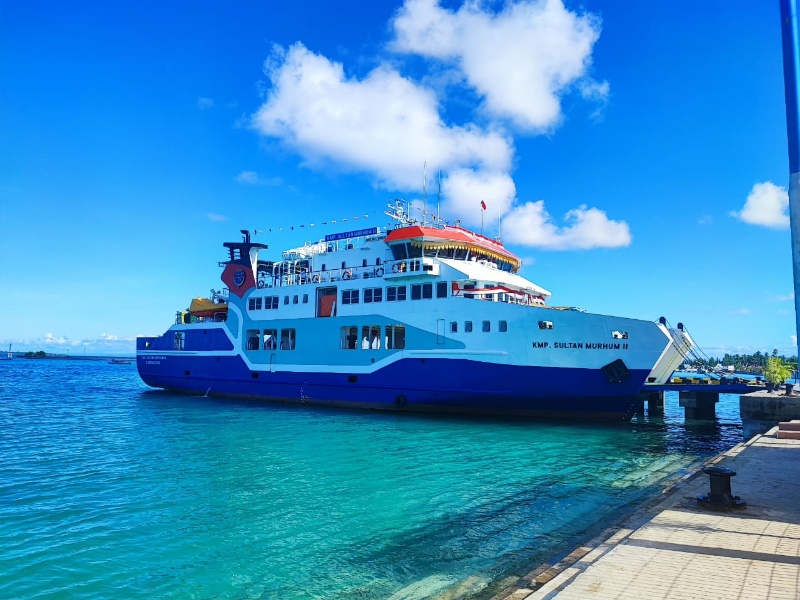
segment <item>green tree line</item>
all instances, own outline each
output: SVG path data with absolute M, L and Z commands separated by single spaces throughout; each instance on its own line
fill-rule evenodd
M 731 354 L 727 353 L 721 357 L 709 357 L 706 359 L 698 359 L 691 362 L 692 366 L 703 367 L 712 369 L 718 365 L 725 367 L 733 366 L 736 372 L 761 371 L 765 368 L 768 357 L 779 357 L 785 362 L 797 364 L 797 356 L 789 356 L 779 355 L 778 350 L 774 348 L 771 353 L 758 351 L 753 354 Z

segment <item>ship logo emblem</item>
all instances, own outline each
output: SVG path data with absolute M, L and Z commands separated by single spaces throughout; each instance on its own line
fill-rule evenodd
M 233 281 L 237 288 L 241 287 L 244 283 L 246 278 L 245 271 L 242 269 L 237 269 L 233 275 Z

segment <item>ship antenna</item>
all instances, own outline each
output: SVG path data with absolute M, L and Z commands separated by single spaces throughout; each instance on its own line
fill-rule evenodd
M 425 226 L 426 202 L 426 172 L 427 162 L 425 159 L 423 169 L 423 202 L 422 221 L 422 225 Z
M 498 228 L 496 240 L 499 241 L 497 242 L 501 241 L 501 236 L 500 229 L 501 231 L 500 208 L 500 203 L 498 200 L 497 205 L 498 209 L 497 210 Z
M 437 212 L 436 217 L 437 215 L 436 225 L 438 228 L 440 220 L 440 209 L 441 187 L 441 169 L 438 170 L 438 175 L 437 179 L 438 179 L 437 202 Z

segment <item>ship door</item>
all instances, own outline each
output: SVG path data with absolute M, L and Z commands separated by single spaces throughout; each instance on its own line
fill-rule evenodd
M 336 312 L 337 288 L 335 287 L 317 288 L 316 317 L 329 317 L 336 316 Z
M 276 354 L 272 353 L 270 354 L 269 369 L 271 373 L 274 373 L 275 371 Z
M 445 319 L 436 319 L 436 341 L 437 345 L 445 345 Z

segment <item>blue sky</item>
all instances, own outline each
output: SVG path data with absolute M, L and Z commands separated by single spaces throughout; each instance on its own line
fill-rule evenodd
M 132 353 L 135 335 L 161 334 L 192 298 L 220 286 L 221 243 L 238 239 L 240 229 L 274 229 L 256 239 L 277 252 L 338 230 L 319 222 L 361 215 L 362 223 L 384 225 L 383 207 L 394 196 L 419 201 L 426 164 L 429 203 L 435 195 L 435 171 L 442 169 L 442 216 L 480 228 L 480 200 L 487 202 L 486 233 L 496 235 L 499 212 L 502 240 L 525 261 L 523 275 L 553 292 L 552 302 L 603 313 L 684 322 L 704 352 L 796 351 L 786 189 L 788 174 L 778 1 L 610 0 L 463 3 L 433 0 L 264 2 L 0 1 L 0 284 L 9 302 L 0 319 L 0 348 L 79 353 Z

